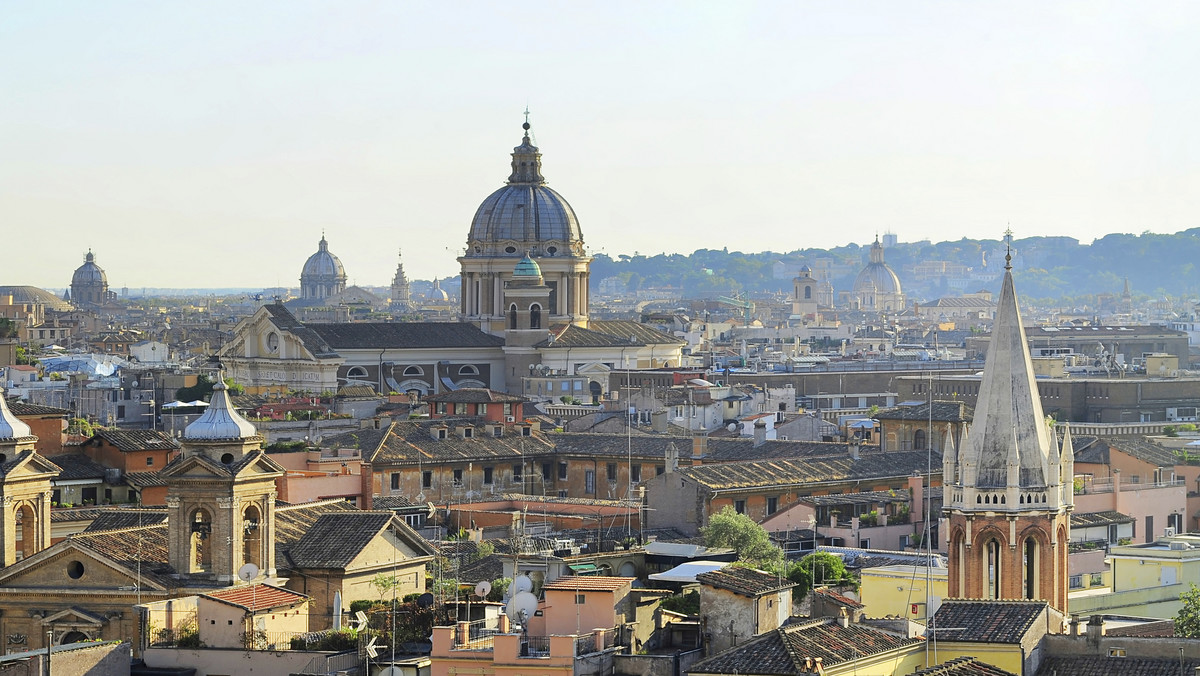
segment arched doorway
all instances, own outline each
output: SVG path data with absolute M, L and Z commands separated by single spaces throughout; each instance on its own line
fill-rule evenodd
M 73 630 L 64 634 L 58 643 L 62 645 L 90 641 L 91 639 L 81 631 Z

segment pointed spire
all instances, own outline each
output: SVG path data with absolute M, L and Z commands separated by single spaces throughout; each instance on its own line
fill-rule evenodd
M 3 393 L 3 389 L 0 387 L 0 441 L 7 441 L 20 439 L 32 436 L 32 431 L 29 425 L 17 418 L 9 409 Z
M 218 379 L 213 388 L 213 393 L 208 409 L 197 419 L 186 427 L 183 435 L 185 439 L 200 440 L 229 440 L 246 439 L 257 435 L 257 431 L 253 424 L 236 412 L 231 403 L 227 394 L 227 388 L 223 380 L 223 374 L 218 374 Z
M 1056 450 L 1042 409 L 1010 269 L 1006 267 L 975 411 L 974 424 L 966 440 L 965 462 L 975 466 L 975 486 L 982 488 L 1002 488 L 1012 485 L 1024 488 L 1047 486 L 1050 455 Z M 1010 466 L 1017 475 L 1010 478 Z

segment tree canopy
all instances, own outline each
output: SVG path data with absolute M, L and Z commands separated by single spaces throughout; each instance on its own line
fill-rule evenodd
M 787 578 L 800 586 L 795 591 L 794 595 L 801 598 L 816 586 L 856 586 L 856 581 L 840 557 L 828 552 L 817 551 L 810 554 L 797 561 L 790 562 L 784 573 Z
M 1181 594 L 1180 598 L 1183 604 L 1176 617 L 1174 627 L 1175 636 L 1189 638 L 1200 638 L 1200 589 L 1193 583 L 1189 583 L 1189 590 Z
M 716 548 L 732 548 L 737 552 L 740 560 L 761 568 L 770 566 L 782 560 L 783 552 L 771 542 L 766 531 L 747 516 L 726 505 L 721 511 L 710 517 L 708 525 L 701 529 L 706 546 Z

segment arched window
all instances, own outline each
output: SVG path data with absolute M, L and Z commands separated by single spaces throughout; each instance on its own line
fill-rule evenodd
M 509 310 L 509 329 L 517 329 L 517 308 L 515 304 L 511 304 Z
M 1025 540 L 1023 551 L 1023 583 L 1024 599 L 1038 599 L 1038 548 L 1036 538 L 1030 537 Z
M 983 553 L 985 574 L 983 595 L 984 599 L 1001 599 L 1001 588 L 1000 584 L 1002 547 L 998 539 L 992 538 L 986 542 Z
M 461 376 L 475 375 L 479 375 L 479 371 L 477 367 L 473 365 L 461 365 L 458 370 L 458 374 Z
M 212 533 L 212 518 L 205 509 L 196 509 L 189 520 L 191 536 L 191 545 L 189 561 L 190 572 L 209 572 L 212 567 L 211 537 Z
M 530 306 L 530 329 L 537 329 L 541 328 L 541 307 L 536 304 Z
M 242 518 L 243 526 L 243 562 L 253 564 L 262 568 L 262 515 L 260 509 L 255 505 L 249 505 L 243 512 Z
M 33 509 L 27 504 L 23 504 L 17 509 L 15 514 L 18 519 L 19 533 L 21 541 L 17 548 L 23 559 L 28 558 L 37 552 L 39 525 Z
M 363 378 L 367 377 L 367 373 L 366 369 L 360 366 L 355 366 L 350 368 L 347 372 L 347 378 Z
M 925 450 L 926 438 L 926 432 L 922 429 L 918 429 L 914 432 L 913 439 L 913 450 Z
M 811 299 L 812 295 L 812 288 L 809 286 L 804 286 L 804 297 L 806 300 Z
M 423 369 L 418 366 L 407 366 L 403 372 L 403 376 L 423 376 Z

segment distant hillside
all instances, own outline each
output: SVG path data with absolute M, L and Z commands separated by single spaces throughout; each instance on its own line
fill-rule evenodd
M 1200 259 L 1200 227 L 1173 234 L 1109 234 L 1086 245 L 1070 237 L 1033 237 L 1014 240 L 1014 272 L 1023 296 L 1030 299 L 1088 298 L 1101 294 L 1120 295 L 1127 276 L 1135 298 L 1171 296 L 1200 297 L 1200 276 L 1195 266 Z M 723 250 L 700 249 L 689 255 L 679 254 L 596 256 L 590 271 L 593 284 L 615 277 L 630 291 L 654 287 L 679 287 L 687 298 L 742 292 L 757 294 L 791 291 L 791 279 L 805 263 L 814 268 L 829 265 L 833 272 L 831 281 L 837 291 L 850 290 L 857 272 L 866 264 L 869 245 L 852 244 L 831 249 L 805 249 L 784 253 L 771 252 L 751 253 Z M 971 273 L 985 279 L 998 275 L 1004 263 L 1005 248 L 1001 240 L 964 238 L 956 241 L 900 243 L 885 250 L 886 261 L 899 275 L 906 292 L 919 301 L 959 293 L 951 280 L 936 277 L 922 281 L 914 279 L 913 268 L 925 261 L 944 261 L 971 268 Z M 979 281 L 978 288 L 998 289 L 998 281 Z

